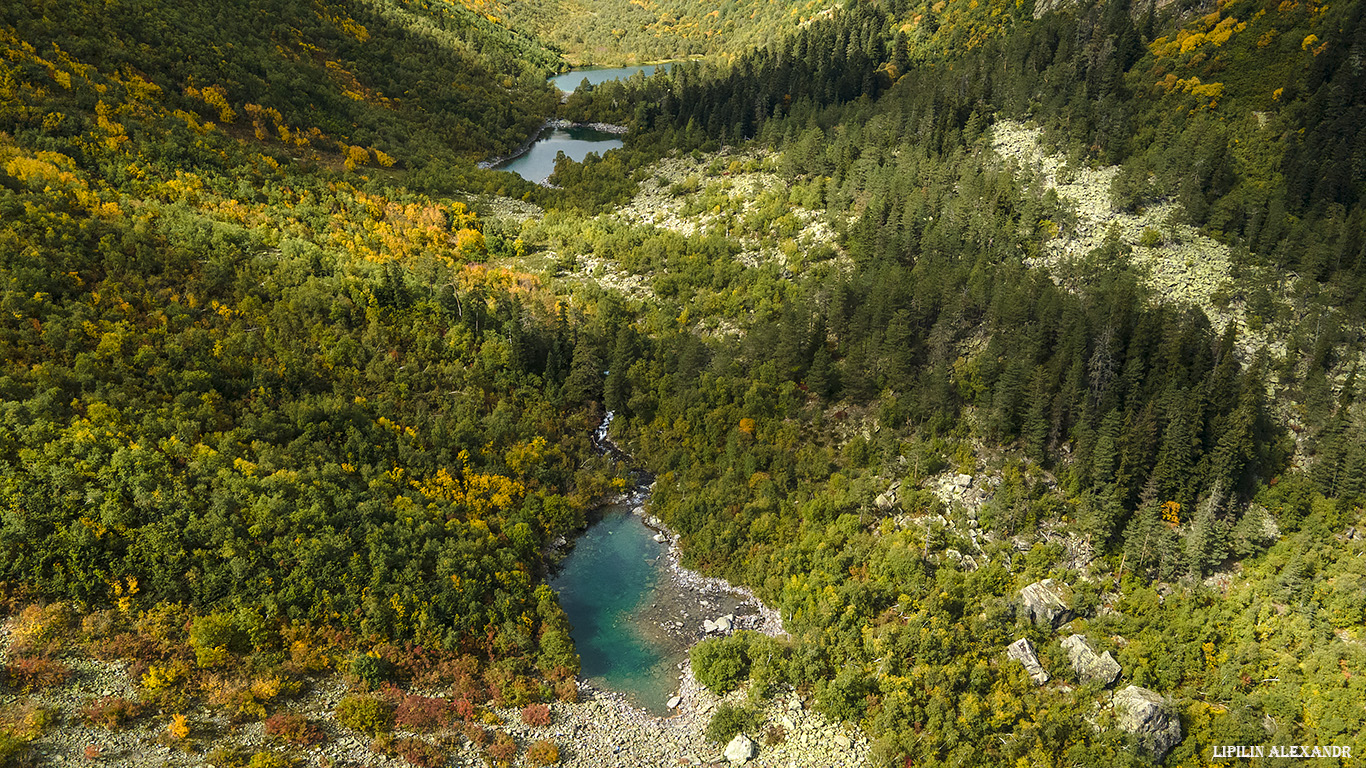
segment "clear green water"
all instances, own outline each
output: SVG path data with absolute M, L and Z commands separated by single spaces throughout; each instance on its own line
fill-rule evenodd
M 624 507 L 611 507 L 576 540 L 575 547 L 550 585 L 556 589 L 573 628 L 571 633 L 581 657 L 583 676 L 595 685 L 625 694 L 638 705 L 657 714 L 667 714 L 666 701 L 677 689 L 677 663 L 682 657 L 646 634 L 643 622 L 636 618 L 650 605 L 661 582 L 664 546 L 652 540 L 653 532 Z

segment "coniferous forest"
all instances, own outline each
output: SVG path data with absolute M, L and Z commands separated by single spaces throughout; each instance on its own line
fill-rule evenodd
M 1277 765 L 1291 757 L 1219 757 L 1223 745 L 1335 747 L 1316 761 L 1349 767 L 1366 752 L 1366 8 L 1355 0 L 1062 0 L 634 1 L 206 0 L 15 0 L 0 6 L 0 757 L 5 768 L 78 760 L 119 765 L 647 765 L 720 763 L 734 736 L 749 734 L 758 765 Z M 551 580 L 577 534 L 645 477 L 654 483 L 644 510 L 676 537 L 683 567 L 744 587 L 782 618 L 783 633 L 727 632 L 691 647 L 689 673 L 708 705 L 675 716 L 699 725 L 670 763 L 630 750 L 606 757 L 579 726 L 604 716 Z M 550 119 L 626 127 L 622 148 L 558 162 L 543 186 L 480 162 L 515 154 Z M 559 94 L 546 79 L 573 66 L 664 60 L 673 68 Z M 591 438 L 609 412 L 613 452 Z M 807 715 L 827 729 L 805 746 Z

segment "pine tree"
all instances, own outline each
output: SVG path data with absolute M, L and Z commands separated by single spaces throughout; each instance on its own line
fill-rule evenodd
M 1190 481 L 1195 459 L 1195 434 L 1192 411 L 1199 398 L 1192 395 L 1189 390 L 1183 389 L 1169 394 L 1168 409 L 1169 418 L 1163 433 L 1161 447 L 1153 473 L 1153 478 L 1160 501 L 1173 500 L 1186 505 L 1191 497 Z
M 807 387 L 810 392 L 823 399 L 829 398 L 835 390 L 836 381 L 830 355 L 824 343 L 818 345 L 806 378 Z
M 570 373 L 565 383 L 564 396 L 571 403 L 579 404 L 602 399 L 604 382 L 602 370 L 602 364 L 594 343 L 584 336 L 580 336 L 575 343 Z
M 626 414 L 626 406 L 629 399 L 629 372 L 638 355 L 635 332 L 630 326 L 623 326 L 618 331 L 604 389 L 604 406 L 607 410 L 622 414 Z

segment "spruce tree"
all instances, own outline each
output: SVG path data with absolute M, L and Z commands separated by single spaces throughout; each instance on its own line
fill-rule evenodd
M 817 348 L 811 365 L 806 378 L 807 387 L 810 392 L 823 399 L 829 398 L 835 389 L 835 374 L 828 349 L 825 344 L 820 344 Z
M 564 396 L 570 403 L 581 404 L 602 399 L 604 382 L 602 370 L 602 364 L 594 343 L 584 336 L 580 336 L 575 343 L 570 373 L 565 383 Z

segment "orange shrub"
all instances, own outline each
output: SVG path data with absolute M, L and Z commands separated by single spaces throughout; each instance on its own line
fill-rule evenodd
M 529 745 L 526 754 L 526 758 L 534 766 L 548 766 L 558 763 L 560 756 L 558 748 L 554 743 L 547 740 L 539 740 Z
M 137 703 L 121 697 L 111 696 L 92 701 L 85 705 L 80 712 L 82 718 L 86 723 L 114 730 L 121 729 L 125 727 L 142 714 L 143 706 Z
M 300 715 L 289 713 L 276 713 L 268 718 L 264 724 L 266 735 L 275 736 L 295 744 L 310 745 L 320 743 L 324 738 L 324 734 L 319 726 Z
M 555 684 L 555 690 L 556 696 L 560 701 L 571 703 L 578 701 L 578 687 L 576 681 L 571 679 L 562 681 Z
M 5 667 L 4 672 L 10 686 L 26 693 L 32 691 L 64 684 L 71 678 L 72 672 L 69 666 L 60 660 L 34 656 L 15 656 Z

